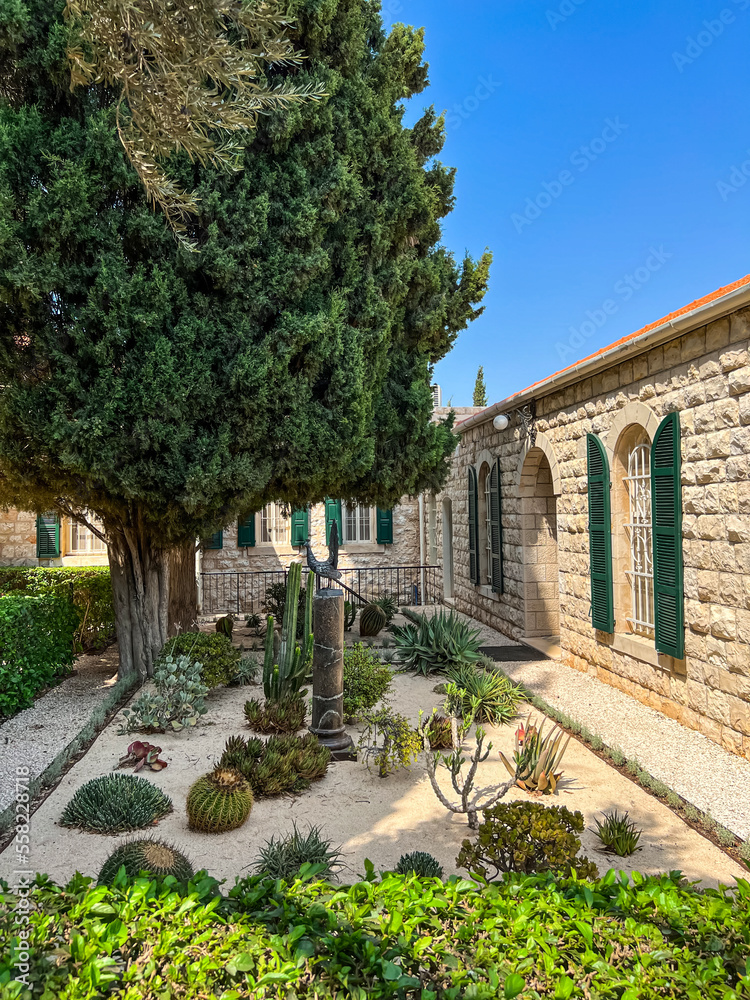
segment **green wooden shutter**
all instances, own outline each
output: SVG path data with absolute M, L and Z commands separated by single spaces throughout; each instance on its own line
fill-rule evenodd
M 382 509 L 378 507 L 376 510 L 376 538 L 377 544 L 393 544 L 393 514 L 392 509 Z
M 223 530 L 221 530 L 212 534 L 209 538 L 205 539 L 202 546 L 204 550 L 219 550 L 223 548 Z
M 468 471 L 468 518 L 469 540 L 469 557 L 470 579 L 475 585 L 480 583 L 477 512 L 478 508 L 477 479 L 476 471 L 470 467 Z
M 247 517 L 238 521 L 238 547 L 255 547 L 256 543 L 255 528 L 255 514 L 253 513 Z
M 60 518 L 56 512 L 48 512 L 37 517 L 36 526 L 37 552 L 37 558 L 45 559 L 56 558 L 61 556 L 60 539 Z
M 309 540 L 309 535 L 308 512 L 306 508 L 298 509 L 292 511 L 291 520 L 291 545 L 297 547 Z
M 490 476 L 490 504 L 491 556 L 491 585 L 494 592 L 502 594 L 503 590 L 502 519 L 501 474 L 499 458 L 494 464 Z
M 684 609 L 682 531 L 681 464 L 680 416 L 674 411 L 663 420 L 656 432 L 651 451 L 651 473 L 655 624 L 655 643 L 657 651 L 682 659 L 684 655 Z
M 330 544 L 330 537 L 331 525 L 335 519 L 337 524 L 339 543 L 343 542 L 342 521 L 342 506 L 340 500 L 333 500 L 326 497 L 325 502 L 326 544 Z
M 591 586 L 591 615 L 594 628 L 609 633 L 614 633 L 614 615 L 612 558 L 610 480 L 610 472 L 604 445 L 596 435 L 589 433 L 587 439 L 590 568 Z

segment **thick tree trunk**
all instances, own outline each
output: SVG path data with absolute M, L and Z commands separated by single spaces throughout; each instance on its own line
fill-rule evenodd
M 196 628 L 198 611 L 197 606 L 196 559 L 194 539 L 189 539 L 180 546 L 170 551 L 169 579 L 168 633 L 170 637 L 182 631 L 189 631 Z
M 106 529 L 120 659 L 119 673 L 120 677 L 135 674 L 145 677 L 153 675 L 154 663 L 168 637 L 170 550 L 162 549 L 153 544 L 153 534 L 136 518 L 136 525 L 114 526 L 105 523 Z

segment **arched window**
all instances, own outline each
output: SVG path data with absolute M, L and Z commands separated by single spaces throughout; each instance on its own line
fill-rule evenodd
M 640 423 L 632 423 L 621 432 L 615 447 L 611 472 L 612 484 L 613 537 L 612 542 L 615 616 L 617 632 L 634 634 L 650 639 L 654 639 L 654 580 L 651 484 L 651 441 L 648 433 Z
M 627 491 L 629 519 L 624 525 L 628 537 L 630 553 L 630 569 L 626 571 L 631 595 L 631 613 L 625 617 L 633 632 L 650 637 L 654 637 L 654 591 L 650 453 L 650 443 L 641 441 L 630 448 L 628 459 L 628 473 L 624 479 Z
M 478 512 L 477 525 L 478 529 L 479 579 L 481 584 L 488 585 L 492 583 L 491 572 L 492 562 L 491 539 L 491 478 L 489 465 L 485 461 L 480 468 L 478 479 Z

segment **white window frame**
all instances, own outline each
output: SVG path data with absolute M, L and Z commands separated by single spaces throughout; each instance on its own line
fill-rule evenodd
M 492 532 L 491 509 L 491 470 L 489 470 L 484 477 L 485 526 L 486 567 L 485 578 L 485 584 L 492 586 Z
M 371 506 L 358 504 L 351 508 L 347 504 L 342 504 L 342 524 L 343 544 L 372 544 L 375 540 L 373 526 L 375 509 Z
M 291 519 L 284 516 L 283 509 L 279 503 L 269 503 L 258 513 L 257 538 L 259 544 L 275 546 L 291 546 Z
M 103 554 L 107 552 L 107 545 L 84 525 L 71 518 L 68 521 L 66 554 L 75 555 Z M 104 530 L 101 521 L 92 515 L 87 514 L 88 519 L 98 528 Z
M 629 503 L 629 519 L 624 525 L 628 537 L 630 556 L 630 569 L 626 571 L 631 594 L 631 613 L 626 619 L 633 633 L 652 639 L 655 635 L 653 560 L 653 539 L 651 498 L 650 443 L 639 443 L 632 448 L 628 456 L 628 475 L 624 477 Z

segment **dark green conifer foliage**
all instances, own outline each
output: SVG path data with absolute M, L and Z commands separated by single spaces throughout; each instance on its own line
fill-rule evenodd
M 452 209 L 454 172 L 434 160 L 443 144 L 443 121 L 429 109 L 413 129 L 404 129 L 402 101 L 426 87 L 422 32 L 396 25 L 385 37 L 375 0 L 299 0 L 292 9 L 306 63 L 270 75 L 323 85 L 328 99 L 276 112 L 261 120 L 240 174 L 224 175 L 174 154 L 168 164 L 175 181 L 201 198 L 186 235 L 201 248 L 193 255 L 177 244 L 162 216 L 152 210 L 114 132 L 114 93 L 99 85 L 70 91 L 61 0 L 0 0 L 0 385 L 0 500 L 31 509 L 91 509 L 103 518 L 110 552 L 122 671 L 149 672 L 166 636 L 170 553 L 275 499 L 299 506 L 328 495 L 389 506 L 401 495 L 441 486 L 455 439 L 449 423 L 431 424 L 430 370 L 477 312 L 487 284 L 490 256 L 457 262 L 440 243 L 440 220 Z

